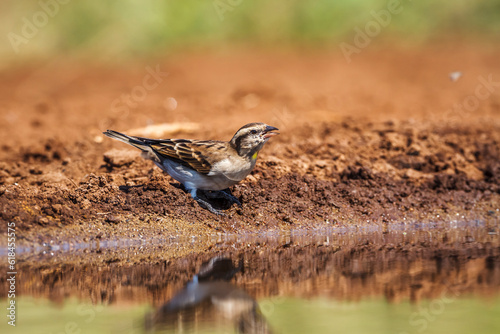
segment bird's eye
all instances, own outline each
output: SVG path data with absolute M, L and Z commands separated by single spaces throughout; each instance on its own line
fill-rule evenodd
M 257 130 L 253 129 L 255 130 L 251 130 L 251 134 L 256 134 L 257 132 Z

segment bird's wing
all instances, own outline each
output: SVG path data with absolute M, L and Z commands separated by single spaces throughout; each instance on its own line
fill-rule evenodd
M 215 141 L 204 141 L 181 139 L 167 139 L 163 140 L 151 141 L 148 143 L 155 153 L 165 158 L 173 160 L 180 163 L 185 166 L 193 169 L 202 174 L 208 174 L 222 152 L 227 144 L 228 143 Z M 208 150 L 214 150 L 209 152 Z

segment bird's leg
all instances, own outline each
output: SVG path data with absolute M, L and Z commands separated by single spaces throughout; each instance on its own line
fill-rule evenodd
M 241 207 L 242 205 L 238 199 L 233 195 L 229 192 L 228 193 L 229 189 L 230 188 L 219 191 L 208 192 L 207 194 L 207 197 L 212 198 L 223 198 L 231 202 L 231 203 L 235 203 L 239 206 Z
M 204 208 L 217 215 L 225 216 L 225 214 L 221 211 L 214 208 L 213 207 L 211 204 L 197 196 L 197 189 L 191 189 L 190 192 L 191 195 L 194 200 L 197 201 L 200 206 Z

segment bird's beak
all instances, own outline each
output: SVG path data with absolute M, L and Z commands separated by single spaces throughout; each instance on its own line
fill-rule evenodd
M 264 138 L 266 139 L 279 134 L 280 133 L 274 132 L 271 131 L 279 131 L 279 129 L 275 127 L 270 126 L 266 126 L 263 137 Z

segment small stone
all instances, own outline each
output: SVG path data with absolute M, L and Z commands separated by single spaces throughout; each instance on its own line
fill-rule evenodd
M 58 215 L 61 212 L 62 206 L 61 204 L 54 204 L 50 207 L 52 207 L 53 211 L 57 213 Z
M 242 102 L 246 110 L 252 109 L 258 106 L 260 102 L 260 97 L 255 94 L 251 93 L 243 97 Z
M 450 167 L 447 168 L 447 169 L 443 171 L 444 174 L 449 175 L 454 175 L 456 174 L 454 168 Z
M 431 174 L 423 173 L 414 169 L 410 168 L 405 171 L 404 177 L 410 179 L 433 178 Z
M 459 71 L 457 71 L 449 73 L 449 77 L 452 82 L 456 82 L 457 81 L 462 77 L 463 73 Z
M 246 181 L 249 183 L 256 183 L 258 180 L 259 179 L 255 176 L 253 175 L 249 175 L 246 177 Z
M 386 145 L 382 145 L 386 148 L 392 150 L 403 150 L 407 145 L 407 140 L 406 136 L 393 132 L 388 132 L 390 133 L 386 133 L 383 142 Z
M 315 166 L 319 168 L 325 168 L 327 166 L 328 162 L 324 160 L 315 160 Z
M 106 215 L 105 221 L 109 223 L 116 224 L 120 223 L 120 219 L 117 217 L 113 215 L 108 215 L 107 217 Z
M 92 204 L 89 200 L 84 198 L 81 202 L 81 207 L 86 210 L 90 208 Z
M 40 168 L 36 166 L 33 166 L 29 168 L 29 173 L 33 175 L 41 175 L 42 173 L 41 169 Z
M 41 180 L 46 183 L 54 184 L 57 183 L 61 183 L 67 181 L 68 179 L 63 173 L 56 171 L 52 171 L 42 175 Z
M 420 155 L 422 149 L 418 144 L 414 143 L 412 143 L 408 149 L 406 153 L 407 155 L 418 156 Z
M 169 97 L 165 99 L 163 105 L 165 109 L 169 111 L 173 111 L 176 109 L 178 104 L 175 98 L 171 97 Z
M 482 172 L 477 168 L 473 165 L 469 164 L 468 165 L 461 167 L 457 167 L 457 169 L 458 171 L 463 173 L 466 174 L 467 178 L 469 179 L 479 181 L 477 180 L 482 180 L 484 176 Z
M 372 168 L 376 173 L 387 174 L 391 176 L 391 177 L 395 177 L 397 173 L 397 169 L 395 167 L 388 163 L 384 160 L 380 160 L 378 161 L 377 161 L 373 164 Z

